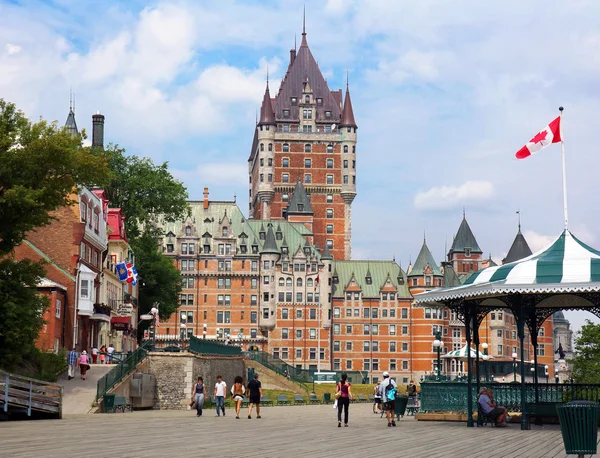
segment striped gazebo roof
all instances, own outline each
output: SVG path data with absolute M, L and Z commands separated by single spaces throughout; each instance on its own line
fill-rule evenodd
M 468 359 L 468 346 L 466 345 L 460 349 L 451 351 L 445 355 L 441 356 L 442 358 L 455 359 Z M 475 350 L 472 347 L 470 350 L 471 354 L 471 358 L 475 359 L 477 355 Z M 483 359 L 484 353 L 479 352 L 480 359 Z
M 509 294 L 598 292 L 600 291 L 600 252 L 590 247 L 565 230 L 550 246 L 521 260 L 503 265 L 486 268 L 472 274 L 462 286 L 439 289 L 415 295 L 415 304 L 443 305 L 444 301 L 455 299 L 502 296 Z

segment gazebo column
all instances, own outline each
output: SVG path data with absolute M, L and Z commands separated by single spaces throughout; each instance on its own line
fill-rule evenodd
M 524 346 L 525 330 L 525 323 L 523 309 L 523 304 L 519 302 L 516 315 L 517 329 L 520 345 L 520 355 L 521 363 L 520 367 L 521 383 L 521 394 L 520 398 L 521 408 L 521 430 L 528 430 L 526 403 L 525 369 L 525 351 Z
M 468 415 L 467 422 L 467 427 L 474 427 L 473 414 L 473 404 L 472 381 L 472 361 L 470 349 L 471 347 L 471 336 L 472 314 L 467 303 L 463 304 L 464 310 L 464 318 L 466 335 L 467 349 L 467 411 Z
M 479 324 L 475 314 L 474 313 L 473 322 L 473 340 L 476 352 L 476 362 L 475 366 L 476 378 L 476 395 L 479 396 L 480 384 L 480 369 L 479 346 L 480 343 L 479 338 Z M 469 355 L 470 353 L 470 346 L 469 348 Z
M 537 334 L 538 330 L 535 315 L 532 320 L 531 339 L 534 355 L 534 368 L 533 379 L 535 394 L 535 399 L 536 405 L 539 401 L 538 369 L 538 343 Z M 536 416 L 536 424 L 542 424 L 541 421 L 538 423 L 538 416 Z

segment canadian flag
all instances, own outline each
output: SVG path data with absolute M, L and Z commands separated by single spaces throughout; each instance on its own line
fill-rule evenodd
M 539 132 L 525 145 L 515 155 L 517 159 L 523 159 L 528 157 L 533 154 L 534 154 L 548 146 L 552 143 L 557 143 L 562 141 L 561 137 L 560 124 L 561 117 L 559 116 L 551 122 L 543 129 Z

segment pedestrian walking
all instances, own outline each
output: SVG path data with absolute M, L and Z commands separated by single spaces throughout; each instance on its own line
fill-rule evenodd
M 79 358 L 78 363 L 80 370 L 80 375 L 82 380 L 86 380 L 86 374 L 89 367 L 90 358 L 87 354 L 86 350 L 83 350 Z
M 115 349 L 111 342 L 107 349 L 107 364 L 112 364 L 113 354 L 113 353 Z
M 391 379 L 388 372 L 384 372 L 383 375 L 384 379 L 381 384 L 381 388 L 383 401 L 383 407 L 385 411 L 388 422 L 388 427 L 396 427 L 395 416 L 395 399 L 397 391 L 397 387 L 395 381 Z
M 69 351 L 67 355 L 68 373 L 68 380 L 70 380 L 74 378 L 74 376 L 77 365 L 78 358 L 79 356 L 74 347 L 73 347 L 71 351 Z
M 202 416 L 203 406 L 206 394 L 206 388 L 203 382 L 203 378 L 198 376 L 197 382 L 193 388 L 192 397 L 192 403 L 195 403 L 197 412 L 197 416 Z
M 232 400 L 234 401 L 236 412 L 236 419 L 239 419 L 239 414 L 245 392 L 245 389 L 243 383 L 243 378 L 240 376 L 236 376 L 234 380 L 234 384 L 231 389 Z
M 350 400 L 352 399 L 351 384 L 347 380 L 347 374 L 343 373 L 341 377 L 341 381 L 337 385 L 337 390 L 336 394 L 338 413 L 338 427 L 341 427 L 342 411 L 344 409 L 344 427 L 348 427 L 348 413 Z
M 249 401 L 248 419 L 251 419 L 251 415 L 254 404 L 256 408 L 257 419 L 261 419 L 260 412 L 260 402 L 262 395 L 262 390 L 261 383 L 258 379 L 260 374 L 256 373 L 254 375 L 254 379 L 248 383 Z
M 100 362 L 101 364 L 105 364 L 106 354 L 106 347 L 107 346 L 103 345 L 102 346 L 100 349 Z
M 217 381 L 214 388 L 214 395 L 213 395 L 215 399 L 216 409 L 217 416 L 220 416 L 220 411 L 221 409 L 224 417 L 225 415 L 225 409 L 224 402 L 227 390 L 226 382 L 224 382 L 221 375 L 217 375 Z
M 380 387 L 381 383 L 379 380 L 374 388 L 374 400 L 373 411 L 374 413 L 378 413 L 380 412 L 382 407 L 381 405 L 382 401 L 381 386 Z
M 91 352 L 93 365 L 97 363 L 98 353 L 98 348 L 95 346 L 94 345 Z

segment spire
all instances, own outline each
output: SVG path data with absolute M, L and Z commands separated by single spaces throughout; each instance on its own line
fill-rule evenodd
M 268 71 L 267 73 L 267 82 L 262 104 L 261 108 L 260 121 L 257 125 L 276 125 L 275 116 L 272 105 L 269 88 L 268 79 Z
M 306 8 L 304 4 L 303 13 L 303 21 L 302 36 L 301 47 L 307 47 L 306 34 Z
M 325 244 L 324 249 L 321 255 L 321 259 L 324 260 L 333 260 L 333 257 L 329 251 L 327 244 Z M 336 273 L 334 273 L 334 276 L 336 276 Z
M 427 270 L 430 270 L 432 275 L 442 276 L 442 273 L 434 259 L 424 239 L 424 241 L 420 251 L 410 272 L 410 276 L 417 276 L 424 275 Z
M 75 118 L 74 108 L 75 108 L 74 98 L 72 90 L 70 92 L 69 111 L 67 119 L 65 123 L 65 128 L 70 135 L 74 136 L 78 135 L 78 130 Z
M 502 261 L 502 264 L 506 264 L 514 262 L 522 259 L 531 255 L 532 251 L 522 233 L 521 233 L 520 224 L 519 227 L 518 232 L 506 256 Z
M 450 249 L 450 253 L 457 252 L 464 252 L 468 249 L 473 253 L 483 253 L 479 246 L 471 229 L 466 219 L 464 208 L 463 210 L 463 219 L 457 233 L 454 238 L 453 243 Z
M 522 232 L 521 231 L 521 217 L 520 210 L 516 210 L 518 211 L 516 212 L 518 216 L 518 233 Z
M 349 91 L 348 80 L 347 81 L 346 95 L 345 97 L 342 114 L 340 125 L 342 127 L 357 127 L 356 122 L 354 117 L 352 105 Z
M 267 231 L 265 240 L 261 254 L 279 254 L 279 250 L 277 246 L 273 229 L 272 223 L 269 222 L 267 226 Z
M 300 213 L 309 214 L 313 214 L 311 202 L 299 176 L 296 185 L 294 189 L 292 197 L 289 202 L 287 209 L 287 214 L 295 214 Z

